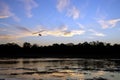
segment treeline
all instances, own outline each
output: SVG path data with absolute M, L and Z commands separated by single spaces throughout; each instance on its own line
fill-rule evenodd
M 22 47 L 15 43 L 0 44 L 0 57 L 11 58 L 27 58 L 25 57 L 29 58 L 33 58 L 46 57 L 64 58 L 62 57 L 77 58 L 106 58 L 104 59 L 109 58 L 115 58 L 119 59 L 120 58 L 119 53 L 120 55 L 120 44 L 116 44 L 112 45 L 109 43 L 102 42 L 96 41 L 92 41 L 94 42 L 88 42 L 90 43 L 86 42 L 77 44 L 76 45 L 72 43 L 65 44 L 61 43 L 63 44 L 55 44 L 47 46 L 39 46 L 36 44 L 31 45 L 30 43 L 26 42 L 24 43 Z

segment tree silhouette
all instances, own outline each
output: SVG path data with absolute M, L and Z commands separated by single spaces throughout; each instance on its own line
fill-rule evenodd
M 30 47 L 33 48 L 37 48 L 40 47 L 36 44 L 34 44 Z
M 31 48 L 31 44 L 27 42 L 26 41 L 23 45 L 23 48 Z
M 116 44 L 112 45 L 109 43 L 102 42 L 96 41 L 92 41 L 94 42 L 91 42 L 87 43 L 89 42 L 80 43 L 76 44 L 76 45 L 72 43 L 64 44 L 63 43 L 59 44 L 56 43 L 52 45 L 44 46 L 39 46 L 36 44 L 31 45 L 29 42 L 25 42 L 23 43 L 23 47 L 20 47 L 18 44 L 14 43 L 0 44 L 0 57 L 24 57 L 22 58 L 27 57 L 68 57 L 75 58 L 73 57 L 84 58 L 119 58 L 120 56 L 118 55 L 120 52 L 120 44 Z M 110 54 L 107 53 L 112 53 Z

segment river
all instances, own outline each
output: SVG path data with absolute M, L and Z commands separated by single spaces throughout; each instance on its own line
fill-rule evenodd
M 120 60 L 112 59 L 113 60 L 101 59 L 88 59 L 72 58 L 34 58 L 29 58 L 23 59 L 24 58 L 13 59 L 7 59 L 3 58 L 5 59 L 0 59 L 0 80 L 120 80 Z

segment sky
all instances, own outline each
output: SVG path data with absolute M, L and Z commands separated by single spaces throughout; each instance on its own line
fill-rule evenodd
M 29 42 L 32 44 L 46 45 L 50 45 L 54 43 L 59 43 L 57 44 L 64 43 L 72 43 L 76 44 L 87 41 L 88 42 L 95 41 L 99 41 L 108 42 L 113 44 L 116 43 L 120 44 L 120 8 L 120 0 L 0 0 L 0 44 L 9 43 L 14 42 L 21 45 L 25 42 Z

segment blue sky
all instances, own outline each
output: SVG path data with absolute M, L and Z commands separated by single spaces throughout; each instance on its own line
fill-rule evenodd
M 120 9 L 119 11 L 120 5 L 120 0 L 0 0 L 0 44 L 4 43 L 13 42 L 20 44 L 24 42 L 36 43 L 40 45 L 47 45 L 55 43 L 75 43 L 75 44 L 86 41 L 97 41 L 97 40 L 105 42 L 116 43 L 120 43 L 120 35 L 119 37 L 120 31 Z M 40 33 L 43 36 L 39 36 Z

